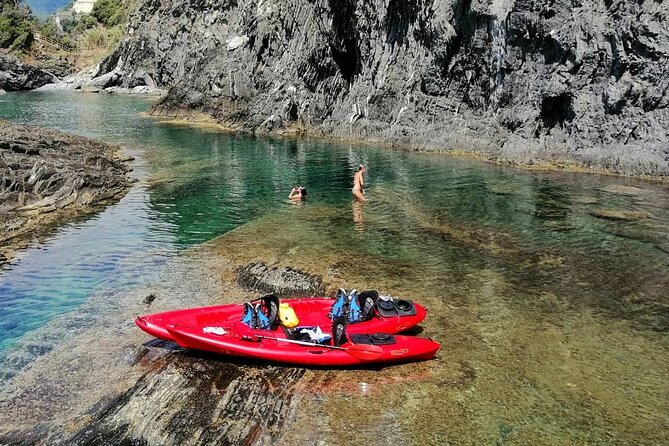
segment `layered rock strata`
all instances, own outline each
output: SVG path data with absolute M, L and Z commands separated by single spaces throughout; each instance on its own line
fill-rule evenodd
M 494 160 L 521 163 L 573 164 L 627 174 L 667 175 L 669 171 L 669 76 L 665 75 L 669 60 L 669 8 L 665 2 L 618 0 L 554 0 L 422 0 L 413 2 L 369 0 L 317 0 L 310 2 L 292 0 L 214 1 L 144 0 L 130 19 L 127 38 L 102 64 L 99 74 L 126 88 L 141 85 L 171 87 L 169 94 L 153 113 L 184 116 L 193 111 L 208 113 L 228 127 L 257 134 L 299 132 L 402 145 L 412 148 L 477 152 Z
M 0 121 L 0 263 L 11 257 L 14 249 L 24 243 L 27 239 L 44 231 L 48 226 L 98 209 L 100 205 L 120 197 L 130 188 L 131 181 L 126 175 L 130 169 L 116 154 L 118 148 L 85 138 L 32 127 L 16 126 Z
M 7 91 L 14 91 L 29 90 L 41 87 L 47 84 L 55 83 L 59 80 L 51 73 L 24 63 L 14 57 L 0 53 L 0 89 Z

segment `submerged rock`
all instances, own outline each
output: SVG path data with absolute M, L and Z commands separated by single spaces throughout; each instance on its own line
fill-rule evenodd
M 602 191 L 611 193 L 616 194 L 630 196 L 635 196 L 652 193 L 648 190 L 632 186 L 619 185 L 613 184 L 615 185 L 609 185 L 601 188 Z
M 653 216 L 649 212 L 643 211 L 627 211 L 619 210 L 604 209 L 600 210 L 594 210 L 589 213 L 598 218 L 610 220 L 627 221 L 633 221 L 643 219 L 651 218 Z
M 599 202 L 598 198 L 594 196 L 584 195 L 579 195 L 581 196 L 576 196 L 572 198 L 572 202 L 579 204 L 595 204 Z
M 239 285 L 249 289 L 265 293 L 274 293 L 280 296 L 305 295 L 309 295 L 324 294 L 324 289 L 321 278 L 288 268 L 272 268 L 267 266 L 263 263 L 253 263 L 237 269 L 237 281 Z

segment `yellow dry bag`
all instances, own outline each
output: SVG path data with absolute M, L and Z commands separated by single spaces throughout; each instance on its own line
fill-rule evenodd
M 279 317 L 281 324 L 287 328 L 292 328 L 298 325 L 299 321 L 297 316 L 293 308 L 289 304 L 285 303 L 281 303 L 279 307 Z

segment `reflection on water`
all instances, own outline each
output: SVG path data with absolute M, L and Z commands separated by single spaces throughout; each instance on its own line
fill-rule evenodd
M 364 204 L 358 200 L 352 200 L 352 212 L 355 229 L 361 232 L 364 230 L 363 209 Z
M 27 251 L 20 261 L 0 276 L 0 329 L 4 348 L 54 316 L 72 309 L 97 290 L 126 288 L 151 281 L 155 271 L 180 249 L 227 234 L 214 244 L 221 253 L 240 263 L 262 260 L 315 272 L 331 287 L 379 288 L 384 292 L 416 298 L 430 307 L 425 332 L 443 342 L 442 360 L 418 367 L 427 377 L 424 385 L 378 392 L 375 409 L 393 407 L 413 423 L 411 444 L 435 444 L 436 434 L 442 443 L 475 438 L 476 444 L 495 443 L 517 435 L 521 444 L 559 444 L 561 436 L 585 444 L 594 431 L 600 439 L 611 425 L 616 433 L 629 432 L 620 444 L 631 441 L 636 430 L 623 413 L 633 410 L 645 415 L 637 432 L 648 437 L 667 403 L 660 383 L 666 383 L 669 271 L 669 191 L 663 185 L 622 178 L 554 172 L 523 171 L 445 157 L 352 146 L 338 146 L 310 140 L 258 140 L 154 122 L 135 115 L 150 105 L 142 99 L 92 95 L 8 94 L 0 103 L 0 118 L 39 124 L 143 148 L 142 173 L 149 181 L 134 188 L 123 200 L 88 220 L 61 229 L 49 240 Z M 350 189 L 354 171 L 360 163 L 372 166 L 365 180 L 369 203 L 352 202 Z M 297 207 L 285 198 L 296 183 L 309 189 L 309 199 Z M 363 378 L 374 387 L 380 375 L 369 372 Z M 342 438 L 353 435 L 348 420 L 342 428 Z M 435 402 L 445 402 L 437 415 L 433 411 Z

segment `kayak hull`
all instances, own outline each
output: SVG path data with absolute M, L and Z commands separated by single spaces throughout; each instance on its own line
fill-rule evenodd
M 393 344 L 373 346 L 380 352 L 375 358 L 359 357 L 352 347 L 361 345 L 349 342 L 342 344 L 339 350 L 326 345 L 313 344 L 313 346 L 298 345 L 284 341 L 285 337 L 278 336 L 274 337 L 265 335 L 261 339 L 253 335 L 259 330 L 253 330 L 237 325 L 229 327 L 224 334 L 205 333 L 199 328 L 171 325 L 166 328 L 173 340 L 183 347 L 227 355 L 252 358 L 273 362 L 308 366 L 345 367 L 418 361 L 432 359 L 440 348 L 439 344 L 429 339 L 396 335 Z
M 351 343 L 350 338 L 360 341 L 360 337 L 351 336 L 339 348 L 329 345 L 291 342 L 281 327 L 271 330 L 253 329 L 241 322 L 244 304 L 230 304 L 171 311 L 138 317 L 136 321 L 137 326 L 147 333 L 158 338 L 172 341 L 185 348 L 200 350 L 221 354 L 303 366 L 346 367 L 428 360 L 434 357 L 441 345 L 429 339 L 398 335 L 392 336 L 392 343 L 372 345 Z M 424 319 L 427 312 L 424 307 L 409 301 L 396 301 L 401 303 L 394 312 L 386 307 L 382 311 L 378 309 L 370 320 L 347 324 L 346 329 L 347 335 L 380 333 L 395 334 L 414 327 Z M 332 322 L 327 315 L 335 299 L 317 298 L 281 300 L 282 304 L 289 304 L 299 319 L 299 327 L 319 327 L 323 333 L 331 332 Z

